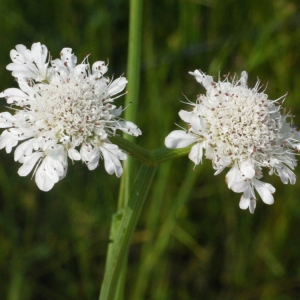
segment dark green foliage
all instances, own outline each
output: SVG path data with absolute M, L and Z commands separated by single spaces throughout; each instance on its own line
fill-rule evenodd
M 300 225 L 299 182 L 294 186 L 284 186 L 276 176 L 264 178 L 276 187 L 275 204 L 269 207 L 260 201 L 254 215 L 238 209 L 239 195 L 229 191 L 224 181 L 225 171 L 216 177 L 209 161 L 193 170 L 193 165 L 186 157 L 160 166 L 151 192 L 132 242 L 129 257 L 128 277 L 125 300 L 256 299 L 288 300 L 300 298 L 300 252 L 299 231 Z M 138 144 L 149 149 L 163 147 L 164 137 L 180 123 L 177 111 L 187 108 L 183 94 L 192 101 L 205 90 L 187 73 L 198 68 L 216 77 L 219 73 L 239 73 L 243 70 L 249 71 L 249 86 L 253 86 L 258 76 L 268 87 L 267 92 L 272 100 L 290 91 L 284 106 L 298 116 L 294 121 L 300 128 L 300 31 L 299 2 L 289 0 L 274 1 L 192 0 L 167 0 L 155 1 L 145 0 L 144 5 L 140 105 L 137 122 L 144 134 L 136 140 Z M 119 179 L 106 174 L 102 165 L 92 172 L 78 162 L 69 166 L 67 177 L 60 182 L 48 193 L 40 192 L 31 177 L 22 178 L 17 175 L 19 164 L 13 161 L 13 155 L 0 151 L 0 299 L 17 300 L 35 299 L 40 300 L 97 299 L 103 275 L 111 215 L 116 211 Z M 109 76 L 118 76 L 127 70 L 128 14 L 128 1 L 117 0 L 105 1 L 83 0 L 66 1 L 0 0 L 1 31 L 0 72 L 0 91 L 16 85 L 5 67 L 10 61 L 9 52 L 18 42 L 30 47 L 33 42 L 39 41 L 47 45 L 54 58 L 63 47 L 72 47 L 80 62 L 90 52 L 90 62 L 109 59 Z M 125 99 L 121 98 L 116 101 L 121 104 Z

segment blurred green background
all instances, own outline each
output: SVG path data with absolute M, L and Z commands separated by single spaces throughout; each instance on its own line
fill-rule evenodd
M 276 187 L 275 204 L 268 206 L 259 201 L 255 214 L 240 210 L 238 206 L 240 195 L 229 191 L 224 181 L 226 171 L 216 177 L 209 161 L 193 170 L 193 164 L 185 157 L 160 166 L 131 245 L 125 299 L 135 300 L 252 299 L 300 299 L 300 181 L 293 186 L 284 186 L 277 176 L 263 178 Z M 244 1 L 224 0 L 144 0 L 143 35 L 140 99 L 137 122 L 144 134 L 136 140 L 139 145 L 149 149 L 162 147 L 166 135 L 176 128 L 174 121 L 182 125 L 178 115 L 179 109 L 191 109 L 181 102 L 185 100 L 183 94 L 192 101 L 205 90 L 187 73 L 198 68 L 217 78 L 218 73 L 239 73 L 244 70 L 249 71 L 249 86 L 254 86 L 258 76 L 268 88 L 269 99 L 275 99 L 289 91 L 285 106 L 297 116 L 295 123 L 300 128 L 300 2 L 295 0 L 248 0 Z M 70 163 L 67 177 L 61 181 L 48 193 L 40 192 L 30 177 L 21 178 L 16 174 L 20 164 L 14 162 L 13 155 L 0 151 L 0 299 L 17 300 L 38 300 L 97 299 L 103 275 L 111 217 L 117 206 L 119 179 L 106 174 L 102 163 L 97 170 L 91 172 L 83 165 Z M 33 42 L 39 41 L 47 45 L 53 57 L 58 57 L 62 47 L 72 47 L 80 62 L 90 52 L 90 62 L 109 59 L 109 75 L 119 75 L 126 71 L 129 2 L 122 0 L 97 1 L 91 0 L 0 0 L 0 42 L 0 91 L 16 85 L 5 67 L 10 61 L 9 51 L 20 43 L 30 47 Z M 122 106 L 124 96 L 116 101 Z

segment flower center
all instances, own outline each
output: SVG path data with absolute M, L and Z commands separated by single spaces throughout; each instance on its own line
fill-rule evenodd
M 31 103 L 30 109 L 32 113 L 32 125 L 34 122 L 40 132 L 46 129 L 54 132 L 57 139 L 67 136 L 72 137 L 81 142 L 94 135 L 96 130 L 98 131 L 104 128 L 106 119 L 108 121 L 110 118 L 109 110 L 112 108 L 111 104 L 103 103 L 101 99 L 105 98 L 102 91 L 101 95 L 96 94 L 101 82 L 93 80 L 87 77 L 85 79 L 81 78 L 75 78 L 71 76 L 62 84 L 48 83 L 50 84 L 40 84 L 35 86 L 37 99 Z
M 267 101 L 267 95 L 239 86 L 234 87 L 230 84 L 226 85 L 223 82 L 213 97 L 213 101 L 211 101 L 212 95 L 209 100 L 205 95 L 200 97 L 200 105 L 204 105 L 206 113 L 204 117 L 208 126 L 208 143 L 217 151 L 220 156 L 226 155 L 232 157 L 232 159 L 239 158 L 247 159 L 252 153 L 270 146 L 273 141 L 280 139 L 281 117 L 275 105 Z

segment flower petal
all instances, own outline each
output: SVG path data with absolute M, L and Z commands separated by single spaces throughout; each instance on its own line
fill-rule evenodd
M 92 74 L 94 75 L 101 76 L 107 72 L 108 68 L 105 64 L 105 62 L 103 61 L 99 61 L 95 62 L 92 66 Z
M 35 180 L 38 187 L 43 191 L 49 191 L 54 185 L 56 183 L 65 176 L 66 172 L 66 168 L 67 162 L 66 154 L 64 149 L 61 145 L 57 145 L 54 149 L 50 150 L 43 160 L 41 164 L 37 170 L 35 176 Z
M 17 161 L 22 162 L 23 159 L 24 161 L 24 157 L 22 159 L 22 155 L 23 156 L 27 157 L 27 156 L 32 154 L 34 139 L 30 139 L 22 143 L 15 149 L 14 156 L 14 160 Z
M 126 78 L 124 77 L 119 77 L 119 78 L 115 80 L 111 83 L 107 89 L 107 91 L 108 95 L 112 96 L 122 91 L 125 87 L 128 82 Z
M 19 168 L 18 173 L 21 176 L 26 176 L 31 172 L 33 168 L 36 164 L 39 159 L 44 156 L 44 153 L 42 152 L 36 152 L 27 157 L 22 166 Z
M 172 131 L 165 139 L 165 146 L 168 148 L 174 149 L 175 148 L 184 148 L 192 144 L 193 143 L 197 142 L 198 138 L 198 137 L 185 131 L 179 130 L 174 130 L 176 131 Z
M 253 179 L 253 183 L 255 188 L 259 194 L 263 201 L 265 203 L 270 205 L 274 203 L 274 198 L 272 194 L 275 192 L 275 188 L 271 185 L 269 184 L 256 179 Z
M 239 193 L 244 192 L 248 187 L 249 189 L 249 184 L 248 180 L 242 180 L 244 181 L 239 181 L 233 182 L 231 186 L 231 190 L 237 193 Z
M 71 160 L 79 160 L 81 159 L 81 155 L 80 154 L 76 149 L 72 148 L 71 147 L 68 151 L 68 155 Z
M 197 134 L 201 134 L 205 129 L 205 123 L 204 119 L 200 117 L 193 114 L 191 117 L 190 121 L 191 129 L 193 132 Z
M 89 162 L 87 164 L 88 169 L 91 170 L 95 170 L 98 165 L 100 157 L 100 152 L 99 148 L 95 147 L 92 151 L 91 153 Z
M 251 198 L 250 201 L 249 206 L 249 210 L 251 214 L 253 214 L 255 210 L 256 206 L 256 201 L 257 203 L 256 199 Z
M 133 123 L 129 121 L 119 121 L 115 123 L 120 127 L 116 127 L 119 129 L 124 132 L 133 136 L 138 136 L 142 134 L 141 130 L 138 127 L 138 126 Z
M 191 160 L 197 165 L 202 162 L 202 158 L 203 154 L 204 143 L 196 143 L 191 149 L 191 150 L 188 157 L 189 157 L 190 161 Z
M 39 189 L 46 192 L 52 189 L 54 185 L 58 180 L 58 176 L 54 172 L 50 172 L 45 168 L 45 164 L 42 163 L 40 167 L 38 169 L 35 174 L 35 181 Z
M 106 170 L 108 174 L 112 175 L 114 172 L 118 178 L 119 177 L 122 175 L 123 171 L 123 169 L 118 156 L 118 151 L 108 150 L 104 147 L 100 147 L 100 149 L 102 153 Z
M 0 128 L 5 128 L 12 127 L 14 122 L 16 122 L 17 121 L 15 117 L 13 116 L 8 112 L 2 112 L 4 113 L 0 113 Z
M 212 76 L 208 76 L 206 75 L 202 72 L 198 70 L 193 71 L 195 72 L 189 72 L 189 74 L 195 77 L 196 81 L 197 81 L 204 86 L 205 89 L 208 89 L 211 85 L 213 83 L 213 79 Z
M 235 165 L 233 165 L 229 171 L 226 175 L 226 176 L 225 180 L 228 186 L 228 188 L 231 188 L 231 185 L 235 182 L 237 177 L 240 179 L 239 170 L 237 166 Z
M 296 176 L 293 171 L 291 171 L 288 167 L 281 163 L 281 164 L 276 165 L 275 168 L 277 170 L 278 174 L 279 175 L 281 180 L 284 184 L 288 184 L 290 181 L 290 184 L 295 184 L 296 182 Z
M 250 188 L 246 189 L 242 195 L 239 203 L 239 207 L 244 210 L 248 208 L 250 204 L 250 199 L 251 195 L 250 192 Z
M 246 178 L 251 179 L 255 176 L 255 172 L 253 164 L 250 160 L 245 160 L 247 161 L 242 161 L 240 164 L 240 170 L 243 175 L 245 175 Z
M 7 153 L 10 153 L 13 147 L 17 145 L 18 141 L 15 136 L 6 130 L 4 131 L 3 131 L 0 137 L 0 149 L 1 149 L 5 148 Z
M 191 112 L 186 111 L 184 110 L 180 110 L 178 114 L 179 114 L 180 118 L 187 123 L 190 123 L 190 120 L 193 113 Z

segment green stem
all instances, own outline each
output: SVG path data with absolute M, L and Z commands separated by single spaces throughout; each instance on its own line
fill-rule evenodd
M 140 215 L 145 200 L 150 188 L 157 167 L 148 165 L 142 164 L 139 171 L 132 193 L 127 206 L 124 208 L 121 221 L 116 238 L 113 242 L 113 248 L 109 259 L 102 286 L 99 300 L 109 300 L 114 299 L 116 288 L 116 283 L 123 268 L 128 248 L 129 248 L 131 238 Z
M 125 98 L 125 107 L 129 106 L 124 113 L 124 119 L 136 123 L 137 112 L 139 96 L 140 74 L 141 52 L 142 28 L 142 8 L 143 0 L 130 0 L 129 25 L 129 38 L 128 47 L 127 70 L 126 76 L 128 80 L 128 84 L 127 86 L 128 92 Z M 119 207 L 122 203 L 126 204 L 131 190 L 133 166 L 134 162 L 130 156 L 124 163 L 124 173 L 121 180 L 124 189 L 122 195 L 119 196 Z M 134 137 L 124 133 L 124 138 L 130 141 L 134 141 Z
M 128 49 L 128 64 L 126 78 L 128 79 L 128 83 L 127 88 L 129 92 L 126 96 L 125 101 L 125 107 L 130 105 L 129 109 L 125 110 L 124 115 L 124 119 L 134 122 L 136 121 L 137 110 L 138 106 L 139 95 L 140 73 L 141 49 L 142 23 L 142 0 L 130 0 L 129 40 Z M 125 138 L 132 141 L 134 137 L 127 134 Z
M 119 274 L 118 283 L 116 287 L 116 291 L 114 300 L 123 300 L 127 298 L 124 298 L 124 292 L 126 277 L 127 266 L 127 262 L 124 258 L 123 262 L 123 266 L 121 268 L 121 273 Z M 128 250 L 127 253 L 125 255 L 126 258 L 128 254 Z
M 171 161 L 172 160 L 180 157 L 185 156 L 190 152 L 191 148 L 191 146 L 188 146 L 188 147 L 177 149 L 160 148 L 155 150 L 151 153 L 154 160 L 155 164 L 159 164 L 167 161 Z
M 127 72 L 126 76 L 128 80 L 127 88 L 129 91 L 126 96 L 125 101 L 125 107 L 131 105 L 129 109 L 125 110 L 124 119 L 129 120 L 135 123 L 139 96 L 140 68 L 141 50 L 142 6 L 143 0 L 131 0 L 130 3 L 129 37 L 128 48 Z M 124 207 L 125 207 L 129 200 L 129 194 L 131 190 L 132 181 L 132 175 L 134 167 L 134 162 L 131 156 L 123 163 L 124 172 L 121 181 L 118 202 L 118 213 Z M 119 277 L 115 282 L 116 290 L 114 300 L 123 300 L 123 293 L 126 271 L 126 264 L 124 260 Z M 113 242 L 108 249 L 108 257 L 111 257 L 115 245 Z M 125 134 L 125 138 L 132 142 L 135 137 Z M 111 239 L 115 240 L 118 231 L 114 230 L 114 234 L 111 233 Z M 109 258 L 107 258 L 107 271 L 111 266 Z M 119 223 L 113 224 L 113 220 L 111 227 L 118 227 Z
M 147 150 L 140 146 L 139 146 L 128 140 L 119 136 L 115 136 L 113 137 L 109 137 L 109 140 L 114 144 L 118 145 L 120 149 L 124 150 L 127 153 L 138 160 L 146 164 L 153 164 L 153 160 L 151 151 Z
M 175 149 L 161 148 L 151 151 L 147 150 L 142 147 L 135 144 L 123 138 L 118 136 L 114 136 L 109 138 L 111 142 L 119 146 L 119 147 L 130 155 L 143 163 L 150 165 L 154 165 L 159 164 L 163 162 L 169 161 L 186 155 L 190 152 L 191 147 L 188 147 L 179 149 Z

